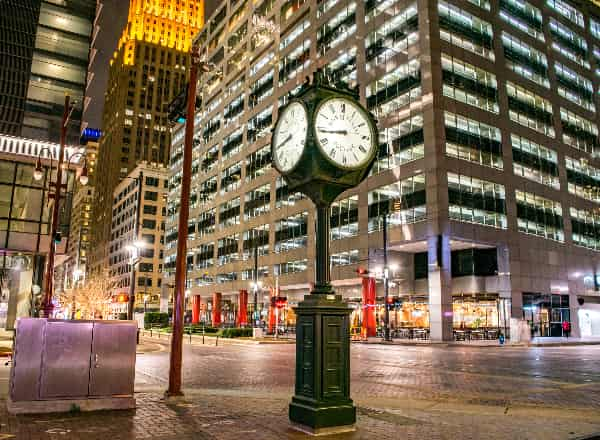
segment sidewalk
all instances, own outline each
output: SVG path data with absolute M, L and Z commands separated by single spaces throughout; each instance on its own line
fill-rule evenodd
M 567 346 L 574 345 L 572 346 L 583 345 L 600 345 L 600 337 L 571 338 L 561 337 L 537 337 L 533 338 L 529 344 L 531 346 Z
M 136 393 L 137 409 L 122 411 L 104 411 L 92 413 L 74 413 L 34 416 L 9 416 L 0 395 L 0 439 L 48 439 L 83 440 L 100 439 L 123 440 L 146 439 L 171 440 L 301 440 L 312 438 L 293 429 L 287 417 L 288 407 L 292 392 L 269 392 L 238 390 L 185 390 L 185 398 L 172 401 L 164 401 L 161 389 Z M 483 405 L 458 405 L 435 401 L 398 401 L 364 396 L 356 399 L 357 421 L 355 432 L 320 438 L 332 440 L 352 440 L 375 439 L 379 440 L 418 439 L 453 440 L 459 439 L 532 440 L 558 440 L 588 438 L 600 429 L 600 417 L 594 411 L 538 408 L 508 408 Z
M 408 339 L 394 339 L 390 342 L 383 341 L 381 337 L 371 337 L 366 340 L 352 341 L 353 343 L 391 345 L 425 346 L 446 347 L 534 347 L 570 346 L 591 345 L 600 345 L 600 337 L 594 338 L 576 338 L 554 337 L 533 338 L 530 342 L 518 342 L 514 343 L 509 340 L 506 341 L 504 345 L 500 345 L 498 340 L 483 340 L 461 341 L 439 341 Z

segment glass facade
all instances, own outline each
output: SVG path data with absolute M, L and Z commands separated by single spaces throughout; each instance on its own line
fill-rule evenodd
M 534 293 L 523 293 L 523 316 L 529 325 L 532 337 L 560 337 L 565 336 L 562 325 L 563 322 L 571 322 L 569 303 L 569 295 Z

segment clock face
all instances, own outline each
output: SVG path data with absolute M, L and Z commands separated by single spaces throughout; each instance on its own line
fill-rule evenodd
M 273 147 L 274 159 L 278 169 L 283 172 L 290 171 L 298 162 L 304 150 L 306 141 L 308 126 L 307 112 L 304 106 L 297 102 L 293 102 L 285 108 L 283 112 L 280 116 L 274 132 L 272 143 Z
M 372 156 L 373 151 L 376 147 L 371 123 L 364 111 L 351 100 L 340 98 L 335 98 L 326 101 L 318 108 L 315 121 L 315 132 L 319 146 L 329 159 L 338 165 L 345 168 L 357 168 L 365 164 Z

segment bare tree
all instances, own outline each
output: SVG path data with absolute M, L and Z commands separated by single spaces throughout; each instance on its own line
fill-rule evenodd
M 108 315 L 113 291 L 115 287 L 115 283 L 106 276 L 88 278 L 85 283 L 78 285 L 71 289 L 62 292 L 59 298 L 60 303 L 63 309 L 69 308 L 71 312 L 70 318 L 75 318 L 79 311 L 82 319 L 100 319 L 104 318 Z

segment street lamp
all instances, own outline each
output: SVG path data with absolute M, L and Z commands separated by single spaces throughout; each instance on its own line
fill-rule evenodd
M 133 311 L 135 300 L 136 265 L 140 262 L 140 249 L 143 249 L 145 246 L 145 242 L 139 240 L 135 240 L 135 241 L 125 246 L 125 248 L 130 254 L 130 264 L 131 268 L 130 277 L 130 290 L 129 294 L 128 303 L 127 319 L 132 321 L 133 317 Z
M 134 229 L 134 241 L 125 248 L 131 252 L 136 252 L 140 249 L 145 247 L 145 242 L 139 240 L 140 219 L 141 211 L 142 188 L 143 182 L 143 172 L 140 171 L 139 175 L 136 177 L 125 177 L 125 179 L 133 180 L 137 185 L 137 199 Z M 128 300 L 127 319 L 132 321 L 133 317 L 135 299 L 134 295 L 135 291 L 134 280 L 135 282 L 135 268 L 133 263 L 132 266 L 130 292 Z
M 87 166 L 87 160 L 84 154 L 80 152 L 75 153 L 69 157 L 65 167 L 64 164 L 64 149 L 66 141 L 66 137 L 67 125 L 73 108 L 70 104 L 70 97 L 66 95 L 63 115 L 61 127 L 61 132 L 58 159 L 56 167 L 56 178 L 55 182 L 49 182 L 49 187 L 54 184 L 54 193 L 47 196 L 54 199 L 54 205 L 52 209 L 50 240 L 45 278 L 45 286 L 44 297 L 42 305 L 43 312 L 43 316 L 50 317 L 54 307 L 52 303 L 53 291 L 53 283 L 54 261 L 56 248 L 56 244 L 62 239 L 58 232 L 59 212 L 59 205 L 61 198 L 61 192 L 63 188 L 62 179 L 63 166 L 67 169 L 73 159 L 80 156 L 84 159 L 83 164 L 83 168 L 78 179 L 82 185 L 86 185 L 89 180 Z M 41 181 L 44 175 L 41 160 L 41 156 L 42 152 L 46 151 L 50 152 L 50 170 L 53 170 L 53 164 L 52 151 L 47 147 L 43 147 L 38 153 L 33 176 L 36 181 Z
M 253 318 L 254 323 L 254 327 L 259 327 L 260 317 L 258 310 L 258 294 L 261 289 L 263 285 L 262 281 L 255 280 L 250 283 L 250 286 L 253 292 L 254 303 Z

